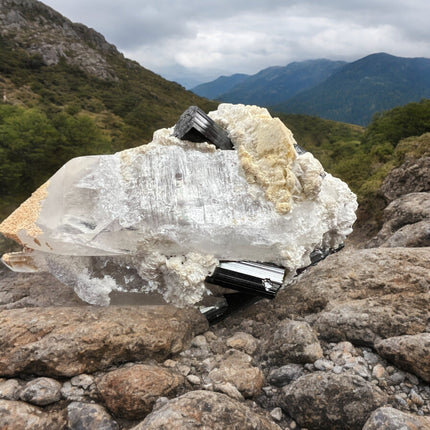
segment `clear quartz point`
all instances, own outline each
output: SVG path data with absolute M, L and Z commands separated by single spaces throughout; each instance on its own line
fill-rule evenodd
M 264 262 L 277 264 L 286 268 L 291 279 L 297 269 L 309 265 L 311 253 L 316 249 L 337 249 L 352 230 L 357 206 L 356 197 L 342 181 L 324 172 L 319 162 L 309 153 L 295 150 L 295 141 L 290 131 L 278 120 L 271 117 L 267 110 L 253 106 L 223 104 L 208 116 L 227 131 L 236 151 L 223 151 L 208 143 L 183 141 L 173 136 L 173 129 L 159 129 L 150 144 L 110 155 L 91 156 L 72 159 L 57 172 L 42 189 L 0 225 L 0 231 L 25 246 L 27 254 L 14 257 L 16 266 L 49 271 L 62 281 L 72 286 L 81 298 L 90 303 L 107 305 L 111 291 L 157 294 L 166 301 L 180 306 L 197 303 L 212 293 L 204 281 L 215 269 L 219 260 Z M 10 253 L 2 258 L 13 269 Z

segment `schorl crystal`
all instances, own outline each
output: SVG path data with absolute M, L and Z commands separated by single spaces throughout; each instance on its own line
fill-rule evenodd
M 186 140 L 194 142 L 204 142 L 206 141 L 213 144 L 218 148 L 224 150 L 233 149 L 233 145 L 226 131 L 215 123 L 206 113 L 196 106 L 191 106 L 180 117 L 174 128 L 174 136 L 182 140 Z

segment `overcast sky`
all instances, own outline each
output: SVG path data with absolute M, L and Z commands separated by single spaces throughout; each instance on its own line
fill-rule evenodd
M 352 61 L 375 52 L 384 52 L 403 57 L 430 57 L 430 2 L 426 0 L 323 0 L 112 0 L 47 0 L 43 2 L 75 22 L 80 22 L 100 32 L 127 57 L 137 61 L 143 66 L 171 80 L 175 80 L 189 87 L 193 78 L 202 81 L 209 81 L 223 74 L 244 73 L 253 74 L 266 67 L 315 58 Z

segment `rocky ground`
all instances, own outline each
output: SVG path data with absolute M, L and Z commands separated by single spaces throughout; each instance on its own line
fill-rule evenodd
M 396 171 L 384 182 L 385 189 L 401 189 L 401 193 L 390 192 L 384 225 L 378 235 L 361 248 L 349 244 L 340 252 L 309 268 L 281 291 L 273 301 L 263 300 L 211 326 L 197 310 L 170 307 L 138 306 L 90 307 L 81 302 L 72 291 L 48 275 L 19 275 L 0 269 L 0 429 L 104 429 L 159 429 L 278 429 L 391 429 L 430 429 L 430 186 L 429 181 L 407 181 L 407 171 L 413 171 L 410 159 L 404 171 Z

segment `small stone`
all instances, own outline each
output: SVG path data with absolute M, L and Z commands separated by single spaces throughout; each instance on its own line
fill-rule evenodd
M 174 368 L 176 366 L 177 362 L 173 360 L 169 359 L 167 361 L 166 359 L 163 363 L 164 366 L 170 368 Z
M 365 379 L 370 379 L 371 375 L 370 371 L 369 370 L 366 366 L 357 364 L 349 368 L 353 371 L 353 372 L 362 377 Z
M 333 373 L 337 374 L 341 374 L 343 370 L 342 366 L 334 366 L 332 370 L 333 372 Z
M 281 387 L 290 383 L 304 374 L 304 367 L 299 364 L 288 364 L 281 367 L 273 370 L 269 373 L 268 382 L 274 386 Z
M 107 411 L 100 405 L 77 402 L 73 402 L 67 406 L 68 420 L 68 429 L 71 430 L 94 429 L 113 430 L 119 430 L 119 426 L 117 422 L 113 420 Z
M 273 361 L 279 364 L 296 363 L 313 363 L 324 355 L 316 333 L 308 323 L 301 321 L 297 321 L 286 319 L 281 321 L 273 334 L 269 339 L 266 345 L 266 351 Z
M 375 365 L 372 371 L 372 376 L 378 379 L 379 379 L 383 378 L 386 374 L 386 370 L 385 369 L 382 365 L 378 364 L 376 365 Z
M 117 416 L 129 419 L 138 419 L 142 418 L 152 410 L 154 404 L 158 397 L 163 396 L 175 395 L 177 391 L 184 381 L 182 375 L 160 366 L 156 365 L 149 365 L 137 364 L 127 368 L 122 368 L 105 374 L 97 384 L 100 393 L 109 410 Z
M 403 372 L 397 371 L 399 372 L 394 373 L 390 376 L 390 380 L 393 385 L 400 385 L 405 380 L 405 376 L 404 372 Z
M 42 377 L 43 378 L 38 378 L 27 383 L 22 390 L 20 394 L 20 399 L 26 402 L 34 404 L 40 406 L 44 406 L 59 401 L 61 398 L 61 392 L 62 384 L 55 380 L 50 378 Z
M 251 335 L 247 333 L 241 332 L 237 332 L 231 337 L 227 339 L 226 343 L 229 347 L 240 350 L 248 354 L 252 355 L 256 351 L 258 346 L 258 340 Z
M 228 382 L 225 383 L 215 384 L 214 387 L 215 390 L 223 393 L 236 400 L 243 401 L 244 399 L 243 395 L 240 392 L 234 385 Z
M 318 370 L 325 371 L 332 370 L 334 366 L 334 364 L 332 361 L 324 359 L 320 359 L 318 360 L 317 360 L 313 363 L 315 368 Z
M 422 397 L 414 390 L 412 389 L 410 392 L 409 397 L 413 403 L 417 405 L 418 406 L 423 406 L 425 402 L 424 401 Z
M 406 373 L 406 377 L 410 382 L 412 384 L 415 386 L 419 384 L 419 380 L 418 377 L 410 373 Z
M 168 404 L 169 398 L 165 397 L 162 396 L 157 399 L 154 405 L 153 410 L 154 411 L 163 407 L 167 402 Z
M 19 396 L 20 384 L 16 379 L 10 379 L 6 380 L 2 380 L 0 383 L 0 397 L 1 399 L 12 400 L 18 400 Z
M 399 404 L 399 405 L 403 407 L 407 407 L 408 405 L 407 401 L 400 395 L 394 395 L 395 399 Z
M 207 346 L 207 342 L 206 338 L 202 335 L 201 335 L 194 337 L 191 343 L 192 346 L 198 348 L 203 348 Z
M 61 396 L 70 401 L 75 401 L 79 402 L 85 400 L 85 392 L 83 388 L 75 386 L 72 385 L 70 381 L 66 381 L 63 385 L 61 389 Z
M 208 342 L 217 340 L 218 337 L 217 336 L 214 332 L 210 331 L 208 331 L 203 334 Z
M 177 369 L 181 375 L 186 376 L 190 373 L 191 369 L 190 367 L 186 365 L 181 364 L 179 365 L 178 365 Z
M 372 365 L 377 365 L 381 359 L 380 358 L 377 354 L 364 350 L 363 351 L 363 355 L 365 359 L 367 362 L 368 363 Z
M 218 369 L 216 368 L 211 371 L 208 376 L 214 384 L 220 384 L 231 383 L 241 392 L 244 397 L 248 398 L 258 395 L 263 385 L 264 379 L 262 371 L 257 367 L 253 367 L 251 364 L 252 358 L 248 355 L 242 352 L 235 350 L 229 350 L 223 357 Z
M 94 378 L 91 376 L 86 374 L 82 374 L 72 378 L 70 382 L 74 386 L 80 387 L 84 389 L 85 390 L 89 388 L 94 382 Z
M 200 385 L 201 383 L 201 381 L 199 377 L 195 375 L 189 375 L 188 374 L 187 379 L 191 384 L 196 385 Z
M 281 421 L 283 416 L 282 409 L 279 407 L 277 407 L 270 412 L 270 416 L 276 421 Z

